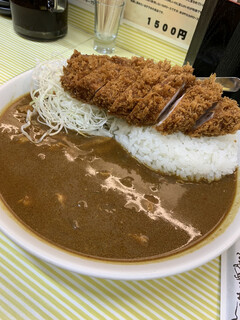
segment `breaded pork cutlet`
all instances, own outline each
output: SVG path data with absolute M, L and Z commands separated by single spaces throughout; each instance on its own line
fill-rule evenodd
M 97 68 L 101 66 L 106 62 L 110 60 L 110 57 L 106 55 L 99 56 L 93 55 L 83 55 L 79 52 L 76 49 L 73 54 L 69 60 L 67 62 L 67 66 L 63 66 L 63 75 L 61 78 L 61 83 L 63 87 L 65 90 L 70 92 L 70 94 L 74 92 L 76 85 L 80 79 L 81 79 Z
M 222 86 L 215 82 L 215 75 L 212 75 L 209 79 L 201 80 L 197 80 L 195 84 L 187 90 L 185 94 L 177 101 L 170 111 L 166 119 L 156 126 L 157 130 L 165 134 L 169 134 L 180 131 L 180 132 L 187 133 L 194 125 L 198 118 L 204 114 L 214 103 L 219 101 L 221 97 L 222 93 Z
M 84 77 L 82 78 L 76 83 L 75 84 L 73 93 L 75 98 L 76 98 L 82 101 L 86 101 L 88 103 L 92 103 L 92 100 L 96 92 L 102 87 L 109 81 L 114 80 L 119 76 L 120 71 L 124 68 L 122 65 L 114 63 L 110 61 L 107 61 L 107 62 Z
M 133 69 L 135 72 L 139 72 L 145 65 L 154 65 L 153 60 L 149 59 L 146 60 L 141 57 L 133 57 L 130 59 L 116 56 L 110 57 L 106 55 L 96 56 L 98 55 L 83 55 L 79 52 L 75 50 L 68 62 L 67 66 L 63 68 L 63 75 L 61 78 L 61 83 L 64 89 L 70 93 L 75 98 L 92 104 L 92 99 L 97 91 L 106 85 L 110 81 L 118 78 L 118 72 L 120 73 L 122 69 L 126 68 L 125 71 L 129 68 Z M 130 76 L 131 79 L 133 72 L 129 71 L 129 73 L 125 72 L 125 76 Z
M 61 81 L 63 88 L 76 98 L 106 109 L 110 113 L 125 119 L 131 124 L 138 125 L 155 125 L 155 128 L 163 134 L 171 134 L 177 132 L 182 132 L 196 137 L 205 136 L 215 136 L 232 133 L 240 129 L 240 111 L 237 102 L 226 97 L 222 98 L 222 87 L 215 80 L 215 74 L 204 80 L 195 80 L 192 67 L 188 65 L 181 67 L 177 66 L 171 67 L 170 62 L 166 61 L 155 63 L 153 60 L 135 57 L 130 59 L 118 57 L 83 55 L 76 50 L 69 60 L 67 66 L 63 68 L 63 74 Z
M 130 67 L 123 67 L 120 71 L 118 76 L 117 79 L 109 81 L 101 88 L 97 91 L 93 98 L 92 102 L 99 107 L 102 108 L 109 110 L 109 109 L 117 98 L 133 83 L 138 76 L 138 75 L 137 71 Z
M 141 71 L 143 67 L 149 67 L 154 66 L 154 61 L 149 59 L 145 60 L 144 58 L 132 57 L 134 58 L 128 59 L 129 63 L 121 69 L 117 78 L 109 81 L 101 88 L 97 91 L 94 97 L 92 102 L 99 107 L 109 110 L 115 101 L 127 88 L 135 82 Z
M 174 103 L 174 99 L 177 99 L 178 94 L 182 94 L 184 90 L 195 82 L 195 76 L 192 75 L 193 69 L 189 64 L 183 67 L 178 66 L 174 66 L 173 68 L 163 75 L 161 81 L 154 86 L 152 88 L 146 96 L 139 100 L 132 112 L 128 115 L 127 120 L 130 124 L 141 125 L 151 125 L 156 124 L 160 115 L 162 111 L 169 107 L 171 103 Z
M 153 59 L 146 59 L 142 57 L 137 57 L 135 56 L 130 59 L 129 60 L 129 66 L 133 68 L 136 72 L 140 73 L 144 67 L 148 67 L 150 68 L 155 66 L 156 64 Z M 162 62 L 161 63 L 162 65 Z
M 109 109 L 109 113 L 114 114 L 121 117 L 127 117 L 134 108 L 137 103 L 150 91 L 153 86 L 167 76 L 167 74 L 170 70 L 171 66 L 170 62 L 165 61 L 151 66 L 147 65 L 142 69 L 139 75 L 135 81 L 117 98 L 113 104 Z
M 231 99 L 227 97 L 222 97 L 216 104 L 214 108 L 207 113 L 207 119 L 208 120 L 204 121 L 204 116 L 199 120 L 188 134 L 195 137 L 206 136 L 216 136 L 235 133 L 238 130 L 240 130 L 240 109 L 236 101 Z
M 94 79 L 96 85 L 96 80 L 95 78 L 99 77 L 95 74 L 90 75 L 91 73 L 96 71 L 98 69 L 100 73 L 105 68 L 101 69 L 104 64 L 108 63 L 112 63 L 113 68 L 116 65 L 122 66 L 130 64 L 129 59 L 122 57 L 115 56 L 111 57 L 107 55 L 82 55 L 79 51 L 75 50 L 72 56 L 67 62 L 67 66 L 63 66 L 63 75 L 61 78 L 61 83 L 63 88 L 67 91 L 75 98 L 82 100 L 88 99 L 88 92 L 90 96 L 92 91 L 90 88 L 86 88 L 86 97 L 82 97 L 82 79 L 88 76 L 90 76 L 83 81 L 88 86 L 88 79 Z M 103 72 L 105 77 L 107 73 L 113 74 L 113 71 L 110 70 L 111 66 L 107 65 L 106 66 L 107 71 Z

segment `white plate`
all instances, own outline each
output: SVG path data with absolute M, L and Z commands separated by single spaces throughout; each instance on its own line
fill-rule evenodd
M 240 235 L 240 225 L 239 194 L 236 198 L 233 209 L 220 227 L 205 240 L 181 254 L 173 255 L 171 257 L 147 262 L 135 263 L 122 263 L 106 262 L 89 258 L 82 257 L 63 250 L 41 239 L 18 222 L 4 205 L 0 202 L 0 229 L 11 239 L 20 246 L 34 255 L 48 262 L 68 270 L 82 274 L 92 276 L 111 279 L 121 279 L 130 280 L 155 278 L 168 276 L 186 271 L 199 266 L 218 256 L 231 246 L 237 239 Z M 18 97 L 28 92 L 30 88 L 32 71 L 30 70 L 14 78 L 0 87 L 0 112 L 2 112 L 8 103 Z

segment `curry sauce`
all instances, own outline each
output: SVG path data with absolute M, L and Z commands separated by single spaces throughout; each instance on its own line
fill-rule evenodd
M 114 140 L 106 137 L 82 136 L 73 132 L 62 132 L 55 136 L 45 138 L 40 144 L 31 143 L 22 133 L 20 129 L 26 118 L 26 111 L 29 107 L 30 96 L 26 95 L 13 103 L 1 116 L 0 129 L 0 195 L 11 211 L 18 219 L 34 232 L 56 245 L 83 255 L 104 259 L 132 261 L 158 258 L 182 251 L 200 241 L 210 233 L 219 225 L 231 208 L 236 190 L 236 174 L 228 175 L 219 180 L 211 183 L 203 182 L 185 182 L 175 177 L 167 176 L 149 169 L 137 161 Z M 42 133 L 47 128 L 34 120 L 29 133 L 34 136 Z

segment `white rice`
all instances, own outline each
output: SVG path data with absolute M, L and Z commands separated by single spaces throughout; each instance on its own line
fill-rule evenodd
M 123 121 L 117 120 L 115 125 L 112 125 L 111 131 L 113 131 L 115 139 L 124 147 L 136 158 L 141 162 L 154 169 L 169 174 L 173 174 L 188 180 L 199 180 L 203 178 L 209 181 L 220 179 L 224 175 L 233 173 L 237 167 L 238 163 L 237 155 L 238 151 L 238 134 L 227 135 L 216 137 L 209 137 L 193 138 L 182 133 L 177 133 L 169 135 L 163 135 L 151 127 L 138 127 L 130 126 Z
M 163 135 L 152 127 L 137 127 L 129 125 L 123 120 L 111 117 L 101 110 L 73 99 L 61 88 L 59 80 L 62 68 L 62 63 L 58 63 L 55 61 L 46 63 L 44 67 L 38 66 L 34 74 L 35 86 L 37 83 L 37 87 L 38 96 L 32 92 L 34 99 L 33 107 L 40 115 L 40 121 L 46 123 L 49 127 L 49 134 L 53 135 L 61 129 L 71 129 L 76 131 L 91 134 L 107 136 L 112 136 L 137 159 L 142 163 L 154 169 L 170 175 L 177 175 L 183 179 L 194 180 L 205 179 L 209 181 L 218 180 L 223 176 L 234 172 L 238 165 L 238 134 L 232 134 L 216 137 L 205 137 L 195 138 L 179 133 L 168 135 Z M 51 107 L 51 113 L 49 110 L 49 100 L 56 110 Z M 52 120 L 49 119 L 49 111 L 51 115 Z

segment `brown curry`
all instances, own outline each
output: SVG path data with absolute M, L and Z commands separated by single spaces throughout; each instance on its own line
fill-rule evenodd
M 138 162 L 115 141 L 111 138 L 82 136 L 72 132 L 62 132 L 58 135 L 46 138 L 40 144 L 34 144 L 21 134 L 20 128 L 25 119 L 30 98 L 28 94 L 15 102 L 1 115 L 0 128 L 0 194 L 3 200 L 18 219 L 39 235 L 56 245 L 83 255 L 106 259 L 130 261 L 157 258 L 179 252 L 200 241 L 216 228 L 230 210 L 236 191 L 236 173 L 211 183 L 201 182 L 184 182 L 175 177 L 170 177 L 151 170 Z M 35 120 L 31 129 L 31 135 L 37 135 L 46 129 Z

